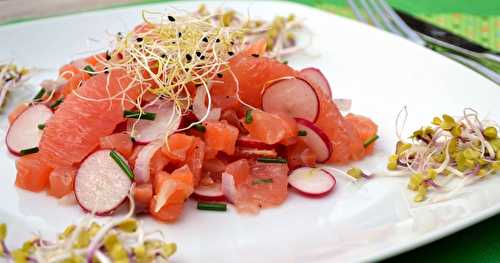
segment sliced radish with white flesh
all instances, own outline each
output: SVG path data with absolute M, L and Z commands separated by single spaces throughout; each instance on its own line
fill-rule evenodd
M 95 213 L 98 215 L 105 215 L 111 213 L 121 205 L 126 199 L 132 186 L 132 181 L 129 177 L 112 157 L 110 150 L 100 150 L 93 153 L 84 160 L 76 174 L 74 186 L 75 196 L 80 206 L 86 211 Z M 120 156 L 124 163 L 128 165 L 126 159 Z
M 20 155 L 22 150 L 31 149 L 39 146 L 39 144 L 43 131 L 38 125 L 43 125 L 54 115 L 50 108 L 42 104 L 37 104 L 29 107 L 17 117 L 9 128 L 6 138 L 6 144 L 8 148 L 13 154 Z
M 332 174 L 321 168 L 302 167 L 292 171 L 288 178 L 288 181 L 290 185 L 301 193 L 312 196 L 317 196 L 324 195 L 330 192 L 334 188 L 336 184 L 336 180 Z
M 155 114 L 154 120 L 147 120 L 129 119 L 127 122 L 127 129 L 128 131 L 138 143 L 148 143 L 158 139 L 162 139 L 166 136 L 175 132 L 179 127 L 181 120 L 180 114 L 175 109 L 172 101 L 156 100 L 158 101 L 144 109 L 145 112 L 150 112 Z
M 328 136 L 318 127 L 313 123 L 307 120 L 299 118 L 295 118 L 298 126 L 299 131 L 305 131 L 305 136 L 299 136 L 300 139 L 303 140 L 308 147 L 315 152 L 316 156 L 316 161 L 321 163 L 326 161 L 330 158 L 332 151 L 332 145 L 330 140 Z
M 284 78 L 275 81 L 270 84 L 263 90 L 261 98 L 262 98 L 262 109 L 267 112 L 286 113 L 292 117 L 296 117 L 306 119 L 312 122 L 316 120 L 319 115 L 320 103 L 317 95 L 314 89 L 307 81 L 297 78 Z
M 150 181 L 150 162 L 154 155 L 164 144 L 163 140 L 156 140 L 144 146 L 139 152 L 136 159 L 134 168 L 135 180 L 138 184 L 146 183 Z
M 205 86 L 201 86 L 197 88 L 196 95 L 193 101 L 193 112 L 199 120 L 214 120 L 219 120 L 221 115 L 221 109 L 219 108 L 211 108 L 211 109 L 208 115 L 207 114 L 208 108 L 205 104 L 205 101 L 207 97 L 207 92 Z M 209 84 L 208 88 L 209 90 L 210 86 Z M 206 114 L 206 119 L 204 119 Z
M 226 200 L 221 188 L 221 184 L 215 183 L 209 186 L 204 186 L 202 185 L 196 188 L 191 196 L 195 200 L 208 202 L 212 201 L 217 202 L 222 202 Z
M 336 105 L 340 111 L 350 111 L 352 104 L 352 100 L 350 99 L 334 99 L 333 101 Z
M 221 177 L 221 185 L 222 191 L 224 195 L 227 199 L 230 202 L 234 204 L 235 203 L 237 191 L 233 175 L 232 175 L 228 173 L 224 172 Z
M 331 88 L 328 81 L 324 75 L 319 69 L 311 67 L 307 68 L 305 68 L 300 71 L 302 77 L 311 82 L 317 85 L 324 93 L 324 94 L 330 98 L 332 98 L 332 93 Z

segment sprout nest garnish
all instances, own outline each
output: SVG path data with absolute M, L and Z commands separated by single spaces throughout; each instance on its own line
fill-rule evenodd
M 204 118 L 190 125 L 187 129 L 205 120 L 209 115 L 211 106 L 210 82 L 217 82 L 221 75 L 226 73 L 233 77 L 238 87 L 238 81 L 230 69 L 228 63 L 229 58 L 233 56 L 250 44 L 259 39 L 265 38 L 268 44 L 266 56 L 278 58 L 298 51 L 301 47 L 297 47 L 293 31 L 302 26 L 292 14 L 287 18 L 279 16 L 270 22 L 245 18 L 233 10 L 218 10 L 211 14 L 202 4 L 196 12 L 173 15 L 164 13 L 147 11 L 142 12 L 143 23 L 127 34 L 119 33 L 115 36 L 113 48 L 106 52 L 106 56 L 94 56 L 101 66 L 87 71 L 91 74 L 107 73 L 114 70 L 122 70 L 128 73 L 133 80 L 129 86 L 113 96 L 105 99 L 97 99 L 83 97 L 75 91 L 76 95 L 83 99 L 94 101 L 119 100 L 133 104 L 137 108 L 138 112 L 143 113 L 145 108 L 159 99 L 170 100 L 174 102 L 175 111 L 180 115 L 185 114 L 191 110 L 194 95 L 192 87 L 203 86 L 207 93 L 208 109 Z M 140 87 L 141 91 L 137 99 L 131 99 L 126 94 L 128 89 Z M 146 95 L 150 98 L 156 95 L 156 99 L 148 99 L 149 103 L 144 105 Z M 251 107 L 243 102 L 236 94 L 242 104 Z
M 130 195 L 130 212 L 122 218 L 112 220 L 105 224 L 99 224 L 92 216 L 88 216 L 81 221 L 79 225 L 71 225 L 59 234 L 56 241 L 48 241 L 40 237 L 36 237 L 24 243 L 21 248 L 10 250 L 6 247 L 7 228 L 5 224 L 0 224 L 0 258 L 5 258 L 10 262 L 20 263 L 25 262 L 97 262 L 105 263 L 116 262 L 166 262 L 175 253 L 177 248 L 176 244 L 167 242 L 162 232 L 157 231 L 148 233 L 143 230 L 141 222 L 132 217 L 134 210 L 133 199 Z
M 435 202 L 446 200 L 456 194 L 464 187 L 500 170 L 500 139 L 498 135 L 498 124 L 490 120 L 479 120 L 478 113 L 470 108 L 465 108 L 462 116 L 455 118 L 446 114 L 434 118 L 429 126 L 423 127 L 413 132 L 409 142 L 401 139 L 397 144 L 395 153 L 388 158 L 387 168 L 393 171 L 398 170 L 403 174 L 409 176 L 408 188 L 416 193 L 413 201 L 420 202 L 426 200 L 431 189 L 445 195 L 438 195 L 428 200 Z M 455 178 L 462 179 L 457 186 L 450 188 L 446 186 Z

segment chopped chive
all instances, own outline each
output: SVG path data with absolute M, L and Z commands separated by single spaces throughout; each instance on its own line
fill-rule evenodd
M 47 126 L 44 124 L 38 124 L 37 128 L 38 126 L 38 129 L 42 130 Z
M 204 125 L 200 124 L 196 124 L 192 127 L 195 129 L 201 132 L 205 132 L 206 131 L 206 127 Z
M 273 182 L 273 179 L 271 178 L 267 178 L 265 179 L 257 179 L 252 182 L 252 185 L 264 184 L 268 184 Z
M 134 137 L 130 137 L 131 140 L 134 144 L 136 141 L 136 139 Z
M 248 124 L 252 123 L 253 121 L 252 110 L 248 110 L 247 112 L 246 110 L 245 117 L 245 123 Z
M 299 130 L 297 135 L 300 136 L 306 136 L 307 135 L 307 131 L 305 130 Z
M 34 153 L 36 153 L 40 150 L 39 149 L 38 147 L 32 147 L 34 148 L 30 148 L 24 149 L 20 151 L 20 155 L 22 156 Z
M 256 159 L 258 162 L 267 163 L 287 163 L 287 160 L 283 158 L 279 157 L 277 158 L 261 157 L 260 157 Z
M 90 76 L 92 76 L 95 74 L 95 70 L 91 67 L 93 66 L 87 65 L 83 68 Z
M 155 120 L 156 114 L 154 113 L 149 112 L 145 112 L 141 113 L 142 112 L 131 111 L 125 110 L 123 114 L 124 119 L 125 118 L 129 118 L 145 120 Z
M 288 63 L 288 60 L 286 60 L 282 62 L 283 64 L 288 65 L 289 61 Z
M 110 156 L 118 165 L 133 182 L 135 175 L 134 174 L 128 165 L 116 151 L 112 150 L 110 153 Z
M 259 54 L 252 54 L 253 57 L 258 58 L 259 56 Z
M 55 101 L 51 106 L 50 104 L 50 108 L 54 110 L 56 108 L 63 102 L 64 98 L 64 97 L 65 96 L 61 97 Z
M 33 101 L 37 101 L 41 99 L 45 93 L 47 91 L 43 88 L 41 88 L 38 93 L 37 93 L 33 99 Z
M 197 207 L 197 209 L 201 210 L 214 211 L 227 211 L 227 205 L 222 203 L 210 203 L 198 202 Z
M 377 135 L 375 135 L 371 137 L 366 140 L 363 144 L 364 148 L 366 148 L 377 140 L 380 137 Z

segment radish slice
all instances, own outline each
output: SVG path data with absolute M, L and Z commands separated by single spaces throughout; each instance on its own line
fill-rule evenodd
M 307 132 L 305 136 L 298 137 L 303 140 L 308 147 L 316 153 L 316 161 L 321 163 L 326 161 L 330 158 L 332 151 L 332 145 L 330 140 L 328 136 L 318 127 L 313 123 L 307 120 L 299 118 L 295 118 L 298 126 L 299 130 Z
M 145 111 L 155 113 L 156 115 L 154 120 L 145 120 L 129 119 L 127 123 L 127 130 L 134 138 L 138 143 L 148 143 L 155 140 L 164 138 L 178 129 L 181 121 L 181 115 L 175 110 L 174 105 L 171 101 L 158 100 L 157 102 L 145 108 Z
M 333 101 L 339 109 L 341 111 L 350 111 L 352 104 L 352 100 L 350 99 L 334 99 Z
M 139 152 L 136 159 L 134 168 L 135 180 L 138 184 L 146 183 L 150 181 L 150 162 L 154 155 L 163 145 L 163 140 L 155 140 L 142 148 Z
M 14 120 L 8 131 L 6 138 L 6 144 L 9 150 L 14 154 L 19 155 L 22 150 L 38 147 L 43 131 L 37 125 L 44 124 L 52 117 L 53 113 L 48 107 L 42 104 L 38 104 L 29 107 Z
M 324 195 L 332 191 L 336 184 L 334 176 L 325 170 L 320 168 L 302 167 L 294 170 L 288 177 L 288 181 L 290 185 L 301 193 L 312 196 L 317 196 Z
M 74 184 L 75 190 L 75 196 L 80 206 L 86 211 L 95 213 L 98 215 L 105 215 L 111 213 L 125 201 L 131 188 L 132 182 L 125 172 L 120 167 L 110 155 L 111 150 L 99 150 L 87 157 L 83 162 L 76 175 Z M 126 159 L 122 157 L 123 160 L 126 164 Z
M 196 188 L 191 196 L 194 199 L 198 201 L 203 201 L 208 202 L 212 201 L 217 202 L 224 202 L 226 199 L 223 192 L 222 193 L 221 184 L 215 183 L 209 186 L 200 186 Z
M 319 107 L 320 105 L 318 97 L 313 87 L 307 82 L 301 79 L 295 78 L 284 78 L 273 82 L 263 90 L 261 97 L 262 97 L 262 109 L 267 112 L 280 112 L 285 113 L 291 116 L 305 119 L 314 122 L 317 118 L 319 114 Z
M 224 195 L 227 199 L 230 202 L 234 204 L 236 199 L 236 196 L 237 192 L 233 175 L 232 175 L 228 173 L 224 172 L 221 177 L 221 181 L 222 191 Z
M 193 112 L 199 120 L 203 120 L 208 110 L 207 106 L 205 106 L 205 101 L 207 96 L 207 92 L 205 88 L 206 87 L 201 86 L 197 88 L 196 95 L 193 101 Z M 205 120 L 219 120 L 221 115 L 221 109 L 219 108 L 211 108 L 211 110 Z M 210 88 L 210 84 L 209 87 L 207 88 Z
M 311 67 L 307 68 L 305 68 L 300 71 L 302 77 L 311 82 L 317 85 L 324 93 L 326 95 L 330 98 L 332 98 L 332 93 L 331 88 L 328 81 L 324 75 L 319 69 Z

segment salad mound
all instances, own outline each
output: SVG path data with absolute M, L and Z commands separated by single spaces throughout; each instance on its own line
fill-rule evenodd
M 319 69 L 307 68 L 299 71 L 277 59 L 299 48 L 291 32 L 298 25 L 294 17 L 277 18 L 264 29 L 261 22 L 244 20 L 233 13 L 221 12 L 210 15 L 204 8 L 193 14 L 178 15 L 143 12 L 144 22 L 129 32 L 117 34 L 114 45 L 107 51 L 74 61 L 61 67 L 57 79 L 44 81 L 40 92 L 29 102 L 19 106 L 10 116 L 11 124 L 6 140 L 11 152 L 20 156 L 16 162 L 17 174 L 15 186 L 34 192 L 45 191 L 57 198 L 74 198 L 84 211 L 99 215 L 110 215 L 127 201 L 127 196 L 132 195 L 137 205 L 136 212 L 146 213 L 162 222 L 175 222 L 181 215 L 186 201 L 190 196 L 200 201 L 198 208 L 204 210 L 226 211 L 229 202 L 242 212 L 256 213 L 263 208 L 278 206 L 286 200 L 289 184 L 303 193 L 311 195 L 325 195 L 335 186 L 335 178 L 325 170 L 315 167 L 320 163 L 341 164 L 361 159 L 372 153 L 376 141 L 377 125 L 368 118 L 353 114 L 343 115 L 338 106 L 347 106 L 333 99 L 328 81 Z

